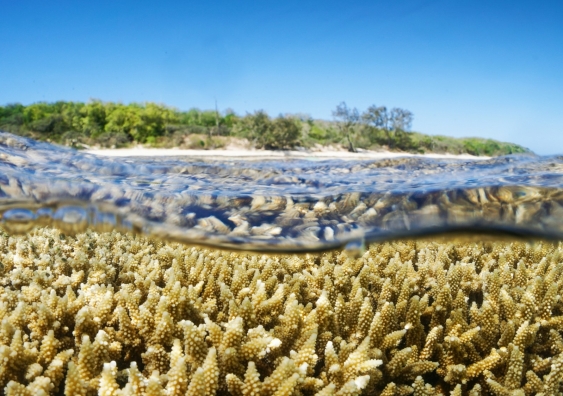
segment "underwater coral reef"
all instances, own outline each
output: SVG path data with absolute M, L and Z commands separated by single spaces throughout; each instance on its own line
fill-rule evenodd
M 329 395 L 551 395 L 560 393 L 563 376 L 563 302 L 559 296 L 563 287 L 562 243 L 502 241 L 413 240 L 374 244 L 358 259 L 340 251 L 302 255 L 266 255 L 195 248 L 125 234 L 87 232 L 67 237 L 55 229 L 42 228 L 23 236 L 0 235 L 0 387 L 5 395 L 234 395 L 238 396 Z

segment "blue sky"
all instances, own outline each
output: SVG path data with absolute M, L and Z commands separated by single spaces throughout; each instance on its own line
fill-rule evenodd
M 212 109 L 216 98 L 220 109 L 230 108 L 241 114 L 262 108 L 274 116 L 281 113 L 305 113 L 317 118 L 330 119 L 332 110 L 342 101 L 361 110 L 372 104 L 406 108 L 414 113 L 413 130 L 431 134 L 490 137 L 522 144 L 540 154 L 563 154 L 563 1 L 427 1 L 421 0 L 399 1 L 245 1 L 159 1 L 0 1 L 0 104 L 64 100 L 86 101 L 91 98 L 112 101 L 132 102 L 155 101 L 185 110 L 194 107 Z

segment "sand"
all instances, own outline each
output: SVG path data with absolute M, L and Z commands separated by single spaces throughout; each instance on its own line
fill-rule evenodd
M 250 160 L 255 159 L 309 159 L 313 160 L 332 159 L 380 159 L 402 157 L 419 157 L 445 159 L 459 159 L 482 160 L 490 158 L 485 156 L 475 156 L 467 154 L 458 155 L 450 154 L 417 154 L 383 151 L 371 151 L 363 150 L 357 153 L 352 153 L 347 151 L 329 150 L 316 151 L 296 150 L 287 151 L 275 150 L 226 149 L 203 150 L 181 149 L 167 149 L 136 147 L 135 148 L 115 149 L 91 149 L 83 151 L 92 154 L 110 157 L 164 157 L 168 156 L 173 157 L 177 157 L 181 156 L 190 157 L 214 159 L 230 159 L 234 158 Z

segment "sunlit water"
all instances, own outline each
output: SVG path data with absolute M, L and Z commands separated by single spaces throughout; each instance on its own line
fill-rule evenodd
M 441 160 L 412 157 L 382 160 L 331 160 L 323 161 L 289 160 L 279 161 L 204 160 L 188 158 L 141 158 L 109 159 L 0 132 L 0 209 L 3 225 L 10 232 L 23 233 L 35 225 L 53 225 L 67 232 L 78 232 L 90 227 L 101 231 L 119 229 L 189 243 L 239 249 L 271 251 L 306 251 L 360 245 L 366 241 L 450 231 L 488 231 L 560 239 L 563 235 L 563 163 L 562 157 L 509 156 L 483 160 Z

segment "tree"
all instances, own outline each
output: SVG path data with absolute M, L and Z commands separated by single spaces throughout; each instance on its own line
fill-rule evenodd
M 84 103 L 76 102 L 62 102 L 60 113 L 62 117 L 65 128 L 65 132 L 70 131 L 76 133 L 82 133 L 82 122 L 81 109 L 85 106 Z
M 345 102 L 341 102 L 337 107 L 335 111 L 332 112 L 333 117 L 336 119 L 337 124 L 342 132 L 346 137 L 348 141 L 349 145 L 349 152 L 357 152 L 353 145 L 350 135 L 354 128 L 360 120 L 359 111 L 355 108 L 352 109 L 347 106 Z
M 413 114 L 409 110 L 398 108 L 392 108 L 390 115 L 390 120 L 393 130 L 398 131 L 396 130 L 405 131 L 410 131 L 412 124 L 413 118 Z
M 123 133 L 136 140 L 139 134 L 137 132 L 141 126 L 140 109 L 131 105 L 127 106 L 119 103 L 109 110 L 106 118 L 105 133 Z
M 229 108 L 225 112 L 225 116 L 223 117 L 222 122 L 227 128 L 232 128 L 234 124 L 238 121 L 239 118 L 233 110 Z
M 388 129 L 389 121 L 389 117 L 387 112 L 387 108 L 384 106 L 379 106 L 373 105 L 368 107 L 368 108 L 362 115 L 363 121 L 372 126 L 379 129 Z
M 214 126 L 207 126 L 208 136 L 210 142 L 213 147 L 213 135 L 219 136 L 222 135 L 228 135 L 231 129 L 225 125 L 226 117 L 221 117 L 217 105 L 217 101 L 215 101 L 214 122 Z M 232 122 L 231 125 L 232 127 Z
M 10 132 L 16 133 L 20 132 L 20 128 L 24 125 L 25 120 L 24 115 L 25 106 L 18 103 L 10 104 L 3 107 L 0 106 L 0 129 L 6 130 Z
M 106 119 L 108 110 L 110 110 L 109 106 L 98 100 L 92 100 L 80 109 L 81 117 L 82 130 L 88 135 L 95 137 L 103 132 L 107 121 Z
M 301 135 L 301 132 L 299 127 L 294 119 L 281 116 L 273 120 L 263 141 L 263 146 L 268 149 L 279 149 L 292 148 L 296 146 Z
M 137 142 L 144 143 L 148 141 L 153 142 L 160 136 L 164 134 L 167 125 L 178 123 L 179 121 L 176 111 L 168 107 L 149 102 L 145 104 L 131 104 L 127 105 L 119 104 L 114 105 L 110 103 L 106 108 L 106 123 L 104 129 L 106 133 L 122 133 L 127 135 Z
M 383 130 L 387 137 L 387 144 L 390 148 L 391 144 L 391 130 L 389 120 L 389 115 L 386 106 L 380 106 L 372 105 L 362 114 L 362 118 L 363 122 L 377 130 Z
M 391 148 L 395 146 L 402 149 L 410 149 L 412 142 L 406 132 L 410 131 L 413 119 L 413 115 L 409 110 L 398 108 L 394 108 L 389 111 L 385 106 L 381 106 L 371 105 L 362 115 L 362 120 L 367 124 L 375 128 L 385 132 L 387 139 L 387 145 Z
M 398 108 L 392 108 L 390 115 L 390 120 L 393 130 L 395 137 L 395 143 L 398 148 L 406 151 L 410 150 L 414 148 L 414 144 L 411 137 L 408 133 L 411 127 L 413 118 L 413 114 L 409 110 Z
M 234 135 L 249 139 L 251 141 L 258 147 L 262 147 L 262 138 L 267 132 L 270 125 L 271 121 L 266 112 L 262 110 L 254 111 L 254 114 L 248 114 L 239 120 L 233 129 Z

